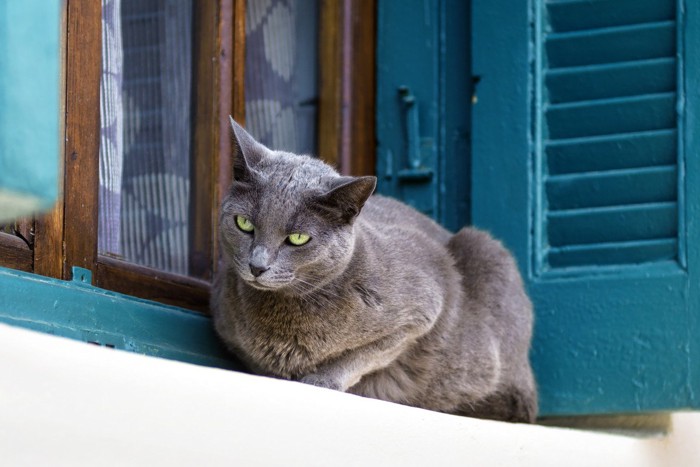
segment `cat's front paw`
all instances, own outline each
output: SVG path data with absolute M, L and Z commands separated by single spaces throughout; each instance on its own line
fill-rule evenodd
M 334 390 L 341 391 L 343 390 L 340 382 L 330 377 L 317 374 L 310 374 L 301 378 L 300 382 L 307 384 Z

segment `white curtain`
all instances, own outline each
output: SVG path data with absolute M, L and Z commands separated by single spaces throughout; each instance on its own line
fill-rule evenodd
M 102 95 L 102 136 L 100 168 L 100 252 L 113 254 L 131 262 L 174 273 L 187 274 L 189 267 L 189 236 L 192 52 L 192 0 L 103 0 L 103 58 Z M 119 57 L 120 65 L 115 75 L 111 57 Z
M 99 156 L 99 224 L 98 247 L 101 252 L 121 253 L 120 238 L 121 192 L 123 156 L 123 127 L 122 120 L 123 110 L 121 93 L 123 65 L 121 29 L 121 0 L 102 0 L 102 71 L 100 89 L 101 138 Z
M 258 140 L 272 148 L 302 153 L 315 153 L 316 144 L 317 84 L 318 0 L 248 0 L 246 6 L 246 52 L 245 75 L 246 127 Z

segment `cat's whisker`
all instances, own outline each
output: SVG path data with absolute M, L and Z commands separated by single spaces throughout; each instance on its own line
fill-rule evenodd
M 342 298 L 340 295 L 331 290 L 327 288 L 325 288 L 320 292 L 324 295 L 331 296 L 337 298 Z M 317 286 L 311 283 L 299 278 L 295 280 L 310 287 L 308 288 L 317 288 Z

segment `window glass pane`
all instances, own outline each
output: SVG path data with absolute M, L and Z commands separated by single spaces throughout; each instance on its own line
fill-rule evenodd
M 246 43 L 245 88 L 246 127 L 260 141 L 270 147 L 299 153 L 316 154 L 317 132 L 318 82 L 317 78 L 318 46 L 318 0 L 270 0 L 266 1 L 248 0 L 246 6 Z
M 103 6 L 101 109 L 99 248 L 100 253 L 169 272 L 184 274 L 188 273 L 189 229 L 192 66 L 192 0 L 102 0 Z

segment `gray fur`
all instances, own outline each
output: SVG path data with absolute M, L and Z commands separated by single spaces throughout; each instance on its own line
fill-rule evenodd
M 521 422 L 533 422 L 538 408 L 535 385 L 528 358 L 532 326 L 532 309 L 513 258 L 500 243 L 486 233 L 467 227 L 453 235 L 410 207 L 389 198 L 372 195 L 375 177 L 341 177 L 330 167 L 313 158 L 269 150 L 254 140 L 233 121 L 237 152 L 233 186 L 222 204 L 220 223 L 223 261 L 214 282 L 212 312 L 216 330 L 228 347 L 256 373 L 448 413 Z M 313 239 L 302 247 L 285 244 L 286 235 L 297 232 L 309 233 Z M 257 229 L 248 234 L 236 227 L 235 214 L 249 218 Z M 268 269 L 256 279 L 251 272 L 251 264 Z

